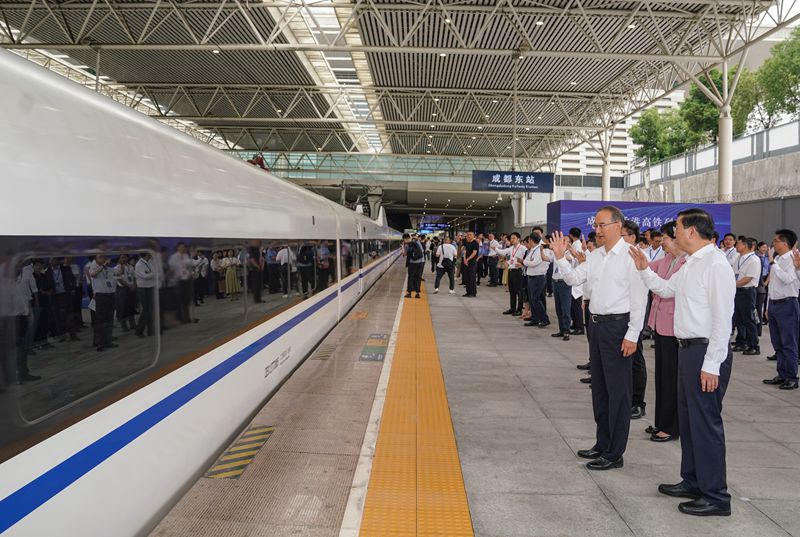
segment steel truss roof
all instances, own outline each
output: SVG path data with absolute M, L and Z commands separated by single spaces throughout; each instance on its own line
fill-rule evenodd
M 4 48 L 61 51 L 119 82 L 131 92 L 156 104 L 154 115 L 165 120 L 187 120 L 220 135 L 231 148 L 278 151 L 363 152 L 368 146 L 378 153 L 513 158 L 521 166 L 542 167 L 578 144 L 591 140 L 597 151 L 607 156 L 615 127 L 633 114 L 723 62 L 733 65 L 745 56 L 750 46 L 797 20 L 793 0 L 774 2 L 758 0 L 538 0 L 423 0 L 415 2 L 388 0 L 155 0 L 54 0 L 0 1 L 0 40 Z M 352 72 L 347 83 L 324 84 L 311 71 L 324 60 L 335 70 L 338 57 Z M 334 10 L 337 25 L 315 20 L 315 9 Z M 379 133 L 379 147 L 366 141 L 373 132 Z M 358 66 L 368 69 L 369 84 L 364 84 Z M 775 27 L 764 33 L 761 24 Z

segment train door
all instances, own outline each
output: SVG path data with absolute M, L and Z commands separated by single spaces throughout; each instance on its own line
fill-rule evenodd
M 363 292 L 363 279 L 362 274 L 364 249 L 363 228 L 361 224 L 357 222 L 356 227 L 356 234 L 357 238 L 356 243 L 357 247 L 358 271 L 359 274 L 357 288 L 358 286 L 359 297 Z

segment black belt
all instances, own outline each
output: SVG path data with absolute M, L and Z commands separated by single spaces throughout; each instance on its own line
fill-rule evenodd
M 615 321 L 630 321 L 630 313 L 624 313 L 622 314 L 616 314 L 600 315 L 592 314 L 590 317 L 593 323 L 599 323 Z
M 693 345 L 706 345 L 710 342 L 708 338 L 695 338 L 683 339 L 677 338 L 678 346 L 681 348 L 686 348 Z
M 770 299 L 770 302 L 774 304 L 778 304 L 783 303 L 794 300 L 798 300 L 796 298 L 792 297 L 786 297 L 788 298 L 778 299 L 776 300 Z
M 737 288 L 736 291 L 737 293 L 741 291 L 743 292 L 744 291 L 754 290 L 757 288 L 755 287 L 739 287 L 741 288 Z

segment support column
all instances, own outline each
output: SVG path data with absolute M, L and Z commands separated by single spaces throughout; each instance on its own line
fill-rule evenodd
M 382 192 L 382 188 L 375 188 L 370 191 L 367 195 L 367 199 L 370 209 L 370 216 L 373 220 L 378 218 L 379 213 L 381 205 L 383 190 Z
M 525 224 L 527 219 L 526 215 L 527 201 L 527 193 L 518 194 L 519 210 L 518 209 L 519 222 L 517 227 L 523 227 Z
M 719 122 L 718 147 L 718 193 L 717 200 L 721 202 L 731 202 L 733 193 L 732 170 L 732 137 L 733 129 L 731 111 L 730 105 L 725 105 L 721 108 Z
M 603 160 L 602 170 L 601 187 L 601 199 L 604 201 L 610 201 L 610 191 L 611 187 L 610 182 L 610 167 L 607 155 Z

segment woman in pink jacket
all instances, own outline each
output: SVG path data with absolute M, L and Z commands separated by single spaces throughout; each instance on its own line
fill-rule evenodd
M 678 346 L 673 330 L 675 298 L 662 298 L 654 293 L 648 322 L 648 326 L 655 332 L 655 426 L 648 427 L 647 432 L 651 433 L 651 440 L 655 442 L 665 442 L 678 437 L 678 411 L 677 407 L 678 375 Z M 679 249 L 675 240 L 675 222 L 669 222 L 661 227 L 664 249 L 667 253 L 664 257 L 649 264 L 651 269 L 664 279 L 668 279 L 680 269 L 687 259 L 685 253 Z

